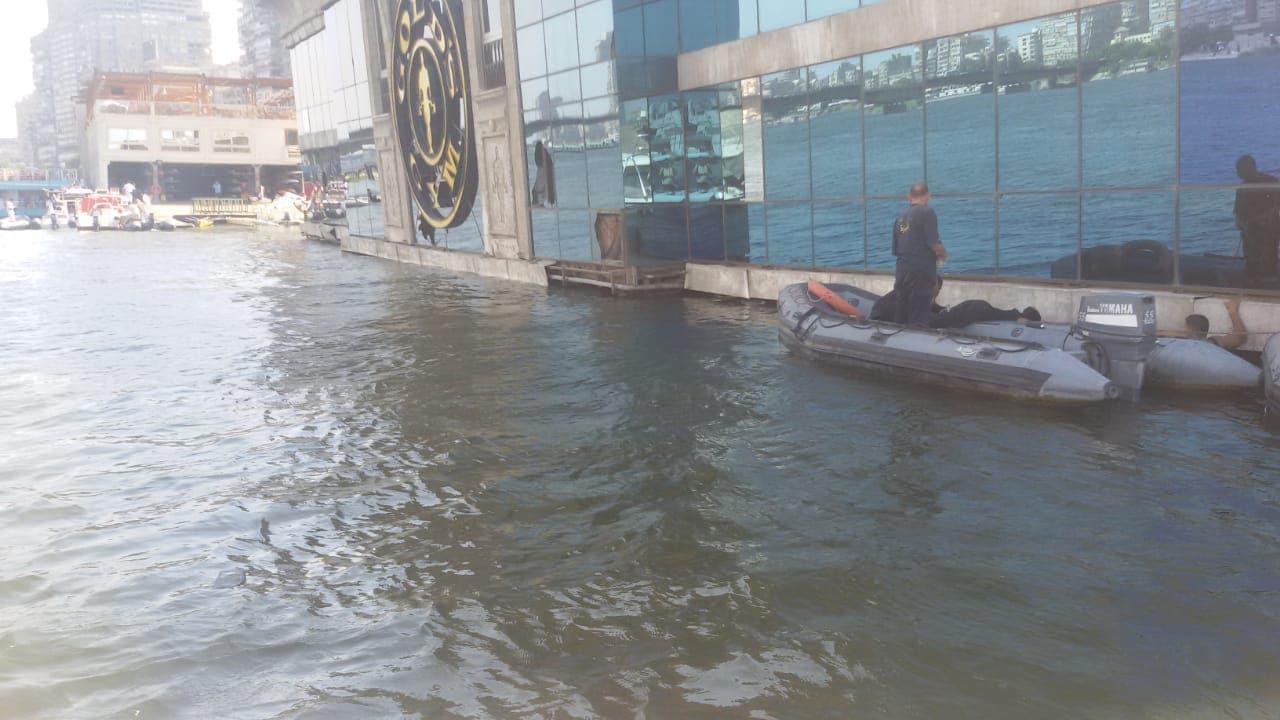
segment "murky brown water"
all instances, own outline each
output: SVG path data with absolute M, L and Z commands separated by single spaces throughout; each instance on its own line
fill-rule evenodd
M 1257 399 L 1064 413 L 883 384 L 788 357 L 777 345 L 771 307 L 691 297 L 633 301 L 464 279 L 360 257 L 278 235 L 224 233 L 137 236 L 13 233 L 0 237 L 0 710 L 4 718 L 1123 718 L 1277 718 L 1280 709 L 1280 440 L 1261 429 Z

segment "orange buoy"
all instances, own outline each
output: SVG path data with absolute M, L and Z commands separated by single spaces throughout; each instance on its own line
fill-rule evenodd
M 838 294 L 823 284 L 814 280 L 809 280 L 807 287 L 809 293 L 835 310 L 843 314 L 860 319 L 865 319 L 868 315 L 851 304 Z

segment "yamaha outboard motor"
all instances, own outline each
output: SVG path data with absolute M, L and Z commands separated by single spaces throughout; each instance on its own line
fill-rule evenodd
M 1091 294 L 1081 299 L 1075 328 L 1076 334 L 1084 340 L 1090 365 L 1107 377 L 1120 389 L 1120 398 L 1137 402 L 1144 380 L 1147 361 L 1155 346 L 1156 338 L 1156 315 L 1154 298 L 1151 294 L 1123 292 Z

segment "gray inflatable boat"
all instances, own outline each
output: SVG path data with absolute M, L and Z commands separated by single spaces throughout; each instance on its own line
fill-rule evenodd
M 1265 346 L 1263 354 L 1263 358 L 1266 404 L 1268 414 L 1274 417 L 1280 418 L 1280 333 L 1271 337 Z
M 940 386 L 975 390 L 1008 397 L 1058 404 L 1095 403 L 1120 397 L 1122 389 L 1103 375 L 1063 349 L 1017 338 L 990 338 L 962 332 L 907 328 L 887 323 L 860 320 L 839 313 L 810 293 L 806 284 L 789 285 L 780 292 L 778 306 L 780 339 L 785 346 L 802 356 Z M 869 314 L 878 296 L 849 285 L 827 285 L 853 306 Z
M 1205 391 L 1256 391 L 1262 384 L 1262 370 L 1246 360 L 1210 342 L 1181 338 L 1158 338 L 1147 360 L 1144 387 L 1151 388 Z M 1012 321 L 977 323 L 964 329 L 967 334 L 1024 340 L 1062 349 L 1088 363 L 1090 351 L 1088 343 L 1070 325 L 1045 324 L 1041 327 L 1034 327 Z

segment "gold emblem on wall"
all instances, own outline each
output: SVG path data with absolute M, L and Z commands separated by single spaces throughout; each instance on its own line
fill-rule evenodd
M 419 209 L 422 229 L 428 236 L 440 229 L 456 228 L 469 217 L 477 193 L 478 171 L 464 35 L 461 31 L 461 6 L 458 0 L 400 0 L 395 18 L 395 36 L 392 50 L 391 77 L 394 123 L 408 178 Z

